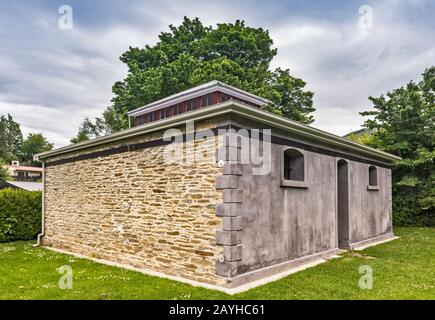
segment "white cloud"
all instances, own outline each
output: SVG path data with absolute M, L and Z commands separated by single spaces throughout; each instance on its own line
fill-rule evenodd
M 50 108 L 42 105 L 22 104 L 0 102 L 0 114 L 12 114 L 15 121 L 19 122 L 24 136 L 26 136 L 30 133 L 43 133 L 46 138 L 57 146 L 60 146 L 69 144 L 69 139 L 76 134 L 77 128 L 83 119 L 90 114 L 95 116 L 99 115 L 100 110 L 96 109 L 89 109 L 71 108 L 70 110 Z

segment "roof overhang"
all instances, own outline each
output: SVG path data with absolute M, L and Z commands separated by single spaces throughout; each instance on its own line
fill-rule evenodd
M 218 91 L 255 104 L 261 107 L 272 103 L 268 100 L 239 89 L 218 81 L 213 81 L 167 97 L 131 111 L 126 114 L 129 116 L 137 116 L 174 105 L 187 100 L 214 92 Z
M 188 120 L 199 121 L 223 115 L 233 114 L 241 116 L 247 119 L 258 122 L 271 129 L 278 129 L 285 133 L 294 134 L 299 137 L 308 139 L 324 145 L 359 154 L 368 157 L 374 157 L 389 162 L 402 159 L 400 157 L 366 146 L 324 131 L 308 126 L 278 115 L 235 101 L 228 101 L 223 103 L 206 108 L 185 113 L 141 126 L 131 128 L 113 134 L 88 141 L 82 142 L 35 155 L 35 160 L 42 160 L 66 153 L 78 151 L 89 148 L 103 145 L 153 132 L 167 129 L 182 125 Z

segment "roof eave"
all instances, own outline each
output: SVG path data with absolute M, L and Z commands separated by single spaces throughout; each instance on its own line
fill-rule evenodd
M 390 162 L 401 159 L 400 157 L 366 146 L 321 130 L 307 126 L 281 116 L 235 101 L 228 101 L 211 107 L 185 113 L 141 126 L 128 129 L 113 134 L 88 141 L 82 142 L 35 155 L 35 160 L 41 160 L 66 153 L 72 152 L 121 140 L 156 131 L 167 129 L 176 126 L 182 125 L 188 120 L 192 120 L 197 121 L 230 113 L 234 113 L 281 130 L 297 134 L 300 136 L 329 145 L 374 157 L 382 159 Z

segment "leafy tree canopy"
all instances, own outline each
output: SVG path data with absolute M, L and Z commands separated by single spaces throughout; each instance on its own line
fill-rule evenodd
M 269 99 L 273 102 L 268 110 L 306 124 L 313 122 L 312 112 L 315 111 L 312 100 L 313 92 L 304 90 L 305 84 L 303 80 L 291 76 L 288 69 L 270 69 L 270 63 L 277 53 L 276 49 L 272 48 L 273 42 L 267 31 L 260 28 L 247 27 L 243 21 L 218 24 L 216 28 L 204 26 L 198 18 L 192 20 L 186 17 L 178 28 L 170 24 L 168 32 L 162 32 L 156 45 L 137 48 L 130 47 L 120 58 L 128 67 L 127 77 L 122 81 L 116 82 L 113 87 L 113 105 L 108 108 L 101 118 L 91 121 L 87 118 L 82 125 L 77 136 L 71 142 L 77 142 L 123 129 L 128 126 L 127 112 L 151 102 L 212 80 L 218 80 Z
M 30 133 L 26 139 L 23 142 L 21 150 L 22 156 L 22 161 L 28 165 L 32 165 L 36 166 L 41 163 L 33 161 L 33 156 L 38 153 L 49 151 L 53 149 L 53 144 L 48 141 L 41 133 L 35 133 L 37 134 Z
M 435 181 L 435 153 L 434 149 L 435 139 L 435 105 L 434 101 L 435 93 L 435 66 L 431 66 L 422 74 L 423 78 L 420 82 L 416 83 L 412 81 L 406 85 L 379 97 L 368 97 L 374 106 L 374 110 L 360 113 L 370 118 L 363 123 L 372 133 L 370 139 L 366 139 L 368 144 L 404 158 L 397 162 L 393 171 L 393 201 L 396 222 L 400 224 L 434 224 L 435 192 L 433 181 Z
M 11 162 L 10 161 L 19 159 L 21 155 L 21 147 L 23 140 L 23 136 L 19 124 L 13 120 L 12 116 L 8 114 L 7 116 L 0 116 L 0 161 L 7 163 Z
M 14 121 L 11 115 L 0 116 L 0 166 L 9 164 L 14 160 L 18 160 L 28 165 L 40 165 L 40 163 L 33 161 L 33 155 L 42 152 L 51 150 L 53 146 L 41 133 L 35 134 L 30 133 L 24 141 L 19 123 Z M 4 176 L 4 172 L 0 172 L 0 179 Z

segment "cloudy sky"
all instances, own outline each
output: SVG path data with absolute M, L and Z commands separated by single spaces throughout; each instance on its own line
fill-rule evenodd
M 269 30 L 278 52 L 272 67 L 290 68 L 293 75 L 306 80 L 308 89 L 315 92 L 316 121 L 313 126 L 341 135 L 360 128 L 363 118 L 357 113 L 370 108 L 367 96 L 376 96 L 402 85 L 412 79 L 418 80 L 424 69 L 435 64 L 435 0 L 343 1 L 225 1 L 162 0 L 156 1 L 28 1 L 22 0 L 12 1 L 0 0 L 0 114 L 10 113 L 22 126 L 23 133 L 41 132 L 58 147 L 68 144 L 84 118 L 98 116 L 110 104 L 112 84 L 126 76 L 126 68 L 117 58 L 129 47 L 155 43 L 160 32 L 167 29 L 169 24 L 178 25 L 184 16 L 198 17 L 207 25 L 244 19 L 249 26 L 262 27 Z M 73 30 L 59 29 L 59 7 L 66 4 L 73 8 Z

